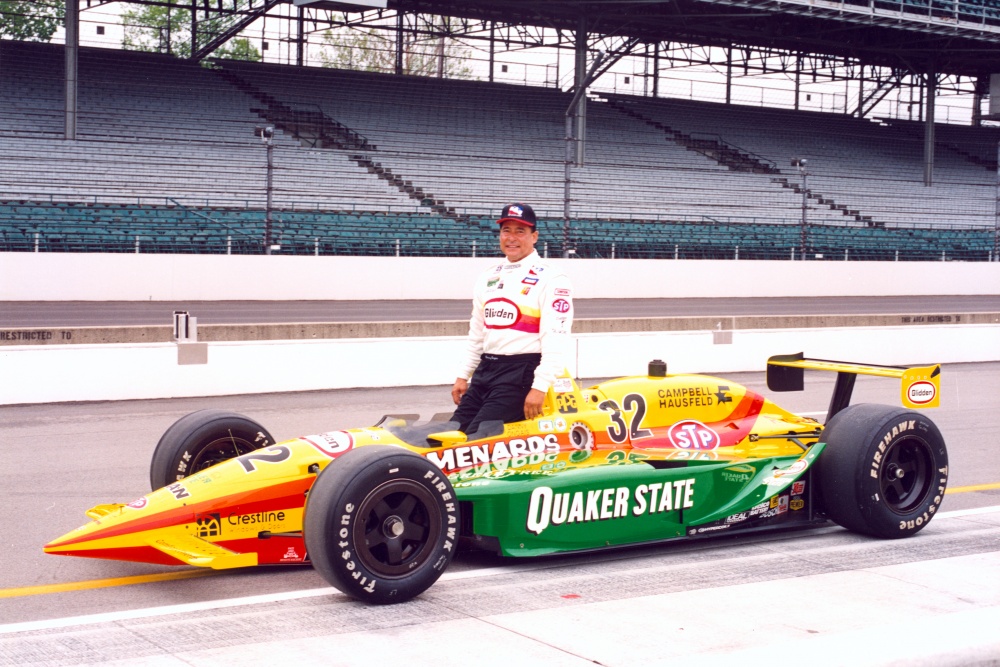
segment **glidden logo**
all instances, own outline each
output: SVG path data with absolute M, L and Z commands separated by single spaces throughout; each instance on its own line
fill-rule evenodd
M 933 401 L 936 395 L 936 389 L 933 383 L 926 381 L 919 381 L 913 383 L 908 387 L 907 394 L 909 401 L 915 404 L 925 404 Z
M 484 307 L 484 320 L 487 327 L 492 328 L 508 328 L 516 324 L 520 317 L 520 312 L 517 307 L 512 301 L 505 299 L 495 299 L 487 302 Z

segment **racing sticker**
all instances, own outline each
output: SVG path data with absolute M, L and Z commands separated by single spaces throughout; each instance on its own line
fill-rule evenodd
M 526 522 L 526 529 L 537 536 L 551 526 L 617 519 L 633 516 L 660 514 L 694 507 L 694 477 L 639 485 L 635 487 L 616 487 L 564 492 L 558 492 L 547 486 L 536 487 L 531 494 Z
M 552 307 L 556 312 L 563 313 L 567 313 L 572 308 L 568 300 L 562 298 L 558 298 L 552 302 Z
M 195 520 L 197 537 L 203 538 L 219 537 L 222 533 L 221 516 L 217 513 L 208 513 L 196 515 Z
M 344 431 L 334 431 L 316 435 L 312 435 L 301 438 L 316 448 L 322 453 L 332 458 L 340 455 L 353 448 L 354 444 L 354 439 L 351 433 Z
M 911 408 L 927 408 L 940 407 L 940 379 L 941 375 L 940 366 L 931 366 L 929 367 L 918 367 L 906 369 L 903 373 L 901 387 L 901 401 L 904 407 Z
M 671 426 L 667 434 L 672 446 L 679 449 L 694 450 L 712 450 L 718 448 L 722 442 L 718 433 L 701 422 L 694 420 L 683 420 Z
M 498 298 L 487 301 L 484 307 L 484 319 L 485 323 L 488 328 L 509 328 L 514 326 L 519 321 L 521 313 L 516 304 L 505 298 Z

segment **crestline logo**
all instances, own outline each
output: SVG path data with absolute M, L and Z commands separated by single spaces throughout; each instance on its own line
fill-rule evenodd
M 197 528 L 197 536 L 201 538 L 216 537 L 220 536 L 222 531 L 220 515 L 216 513 L 210 513 L 206 514 L 201 514 L 196 516 L 195 521 Z
M 508 328 L 514 326 L 520 318 L 520 312 L 517 306 L 511 301 L 507 299 L 494 299 L 486 302 L 484 308 L 484 320 L 487 327 L 492 328 Z
M 529 532 L 539 535 L 551 525 L 557 525 L 617 519 L 625 517 L 668 512 L 693 507 L 694 477 L 680 480 L 640 485 L 634 488 L 620 487 L 556 493 L 548 486 L 535 487 L 530 498 L 526 526 Z
M 442 470 L 458 469 L 478 465 L 488 464 L 503 460 L 544 453 L 558 453 L 560 449 L 555 433 L 542 436 L 530 436 L 524 439 L 512 439 L 508 442 L 500 441 L 496 443 L 457 447 L 438 452 L 431 452 L 425 456 Z

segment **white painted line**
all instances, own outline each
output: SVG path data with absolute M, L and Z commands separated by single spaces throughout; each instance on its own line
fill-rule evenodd
M 249 605 L 261 604 L 329 595 L 340 596 L 347 602 L 347 597 L 332 587 L 321 588 L 202 602 L 80 616 L 0 625 L 0 635 L 15 633 L 139 619 Z M 545 567 L 545 562 L 529 564 L 443 573 L 441 581 L 457 580 L 508 574 Z M 942 512 L 936 515 L 937 520 L 984 514 L 1000 513 L 1000 505 L 971 509 Z

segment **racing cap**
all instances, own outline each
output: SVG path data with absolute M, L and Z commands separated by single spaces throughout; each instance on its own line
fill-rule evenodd
M 504 207 L 497 222 L 501 224 L 507 221 L 511 221 L 518 222 L 535 229 L 537 220 L 535 213 L 531 207 L 525 204 L 515 203 Z

